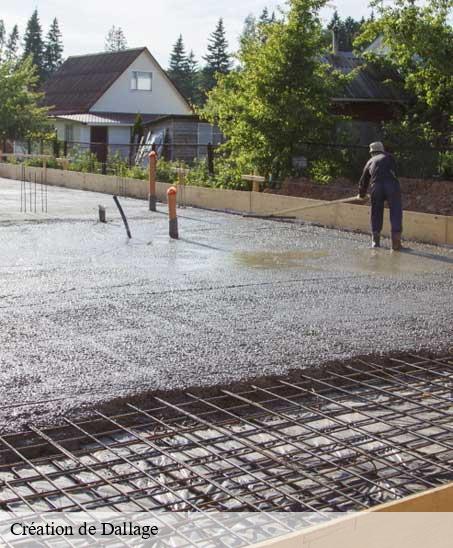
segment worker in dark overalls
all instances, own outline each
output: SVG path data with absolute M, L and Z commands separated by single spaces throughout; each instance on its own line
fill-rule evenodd
M 359 199 L 365 199 L 369 185 L 370 186 L 371 206 L 372 246 L 375 248 L 380 247 L 380 237 L 383 225 L 384 207 L 384 203 L 387 201 L 390 211 L 390 217 L 392 240 L 392 250 L 397 251 L 401 250 L 402 219 L 403 215 L 400 184 L 396 174 L 396 163 L 394 157 L 385 151 L 383 144 L 380 142 L 375 142 L 370 145 L 371 158 L 366 164 L 359 183 Z

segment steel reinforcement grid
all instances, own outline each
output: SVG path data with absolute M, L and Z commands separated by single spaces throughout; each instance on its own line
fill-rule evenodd
M 290 380 L 275 379 L 228 389 L 220 389 L 204 395 L 193 392 L 167 397 L 150 397 L 146 405 L 126 404 L 121 414 L 110 415 L 94 411 L 92 419 L 79 422 L 66 418 L 63 425 L 55 427 L 30 426 L 28 432 L 0 436 L 0 509 L 13 515 L 64 511 L 87 512 L 106 510 L 136 512 L 161 510 L 183 512 L 196 511 L 208 516 L 210 511 L 253 512 L 310 512 L 316 515 L 365 509 L 453 481 L 453 355 L 434 359 L 408 354 L 404 359 L 358 360 L 314 372 L 302 370 Z

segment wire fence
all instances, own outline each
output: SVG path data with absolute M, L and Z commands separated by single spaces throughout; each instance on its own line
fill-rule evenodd
M 149 152 L 156 151 L 160 160 L 191 168 L 205 161 L 208 175 L 215 176 L 221 161 L 218 145 L 209 143 L 201 144 L 189 139 L 185 142 L 168 142 L 149 144 L 123 143 L 104 143 L 73 141 L 46 141 L 22 143 L 16 146 L 15 152 L 30 154 L 47 154 L 57 158 L 66 159 L 74 170 L 96 173 L 122 175 L 125 169 L 133 170 L 131 177 L 141 178 L 143 170 L 147 169 Z M 306 142 L 298 145 L 295 150 L 292 166 L 293 175 L 307 177 L 317 182 L 329 182 L 341 178 L 357 181 L 369 156 L 368 145 Z M 421 179 L 436 179 L 453 180 L 453 148 L 400 148 L 392 150 L 390 146 L 385 147 L 394 154 L 398 165 L 398 176 L 403 177 Z M 49 167 L 61 168 L 65 163 L 49 161 Z M 278 184 L 279 176 L 269 176 L 271 186 Z

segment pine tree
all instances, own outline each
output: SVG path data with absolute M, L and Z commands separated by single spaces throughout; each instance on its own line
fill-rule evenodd
M 240 37 L 240 43 L 242 47 L 248 42 L 255 39 L 257 34 L 257 22 L 255 17 L 253 14 L 249 14 L 244 21 L 243 30 Z
M 44 52 L 44 67 L 47 77 L 54 73 L 61 65 L 63 61 L 62 52 L 63 54 L 63 49 L 62 38 L 57 19 L 54 19 L 47 35 Z
M 228 52 L 228 44 L 225 33 L 225 30 L 222 17 L 220 18 L 216 28 L 209 38 L 207 49 L 209 54 L 202 58 L 206 61 L 206 65 L 203 70 L 204 82 L 204 88 L 206 92 L 210 90 L 216 85 L 216 74 L 227 74 L 231 68 L 231 58 Z
M 201 100 L 200 92 L 199 88 L 200 82 L 200 73 L 197 60 L 196 59 L 193 50 L 191 50 L 187 58 L 188 80 L 188 92 L 187 96 L 193 105 L 200 104 Z
M 15 25 L 12 30 L 7 41 L 5 49 L 5 57 L 6 61 L 10 62 L 14 62 L 18 60 L 19 54 L 18 56 L 19 43 L 19 39 L 20 41 L 18 27 L 19 26 Z
M 117 27 L 116 28 L 114 24 L 109 31 L 106 38 L 105 43 L 105 51 L 110 52 L 121 51 L 127 49 L 127 41 L 123 31 L 121 27 Z
M 186 53 L 182 35 L 180 35 L 174 45 L 170 58 L 169 68 L 168 72 L 172 79 L 176 82 L 183 80 L 187 76 L 188 68 L 188 59 Z
M 6 32 L 3 20 L 1 18 L 0 21 L 0 63 L 3 59 L 3 53 L 5 45 L 6 36 Z
M 36 8 L 32 15 L 28 21 L 24 37 L 23 46 L 23 58 L 30 56 L 34 65 L 37 67 L 38 75 L 39 79 L 42 79 L 44 73 L 43 58 L 43 54 L 44 46 L 42 36 L 42 29 L 39 20 L 38 12 Z
M 180 35 L 174 45 L 170 58 L 168 73 L 173 82 L 185 97 L 189 98 L 190 92 L 189 61 L 186 53 L 182 35 Z

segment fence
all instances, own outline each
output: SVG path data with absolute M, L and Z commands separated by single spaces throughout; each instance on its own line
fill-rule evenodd
M 218 161 L 218 145 L 176 142 L 148 145 L 126 143 L 120 144 L 70 141 L 58 141 L 52 140 L 16 145 L 16 151 L 32 154 L 49 154 L 56 158 L 66 158 L 75 165 L 74 169 L 87 172 L 117 175 L 123 168 L 147 168 L 148 153 L 152 150 L 156 150 L 160 158 L 171 162 L 182 163 L 190 167 L 197 161 L 206 160 L 207 172 L 210 176 L 215 175 Z M 294 175 L 308 177 L 318 182 L 328 182 L 335 179 L 344 178 L 357 181 L 369 156 L 368 146 L 358 145 L 306 142 L 298 145 L 295 150 L 292 169 Z M 453 180 L 453 148 L 401 148 L 393 150 L 398 166 L 398 176 L 421 179 L 446 179 Z M 278 185 L 279 176 L 275 176 L 269 178 L 272 186 Z

